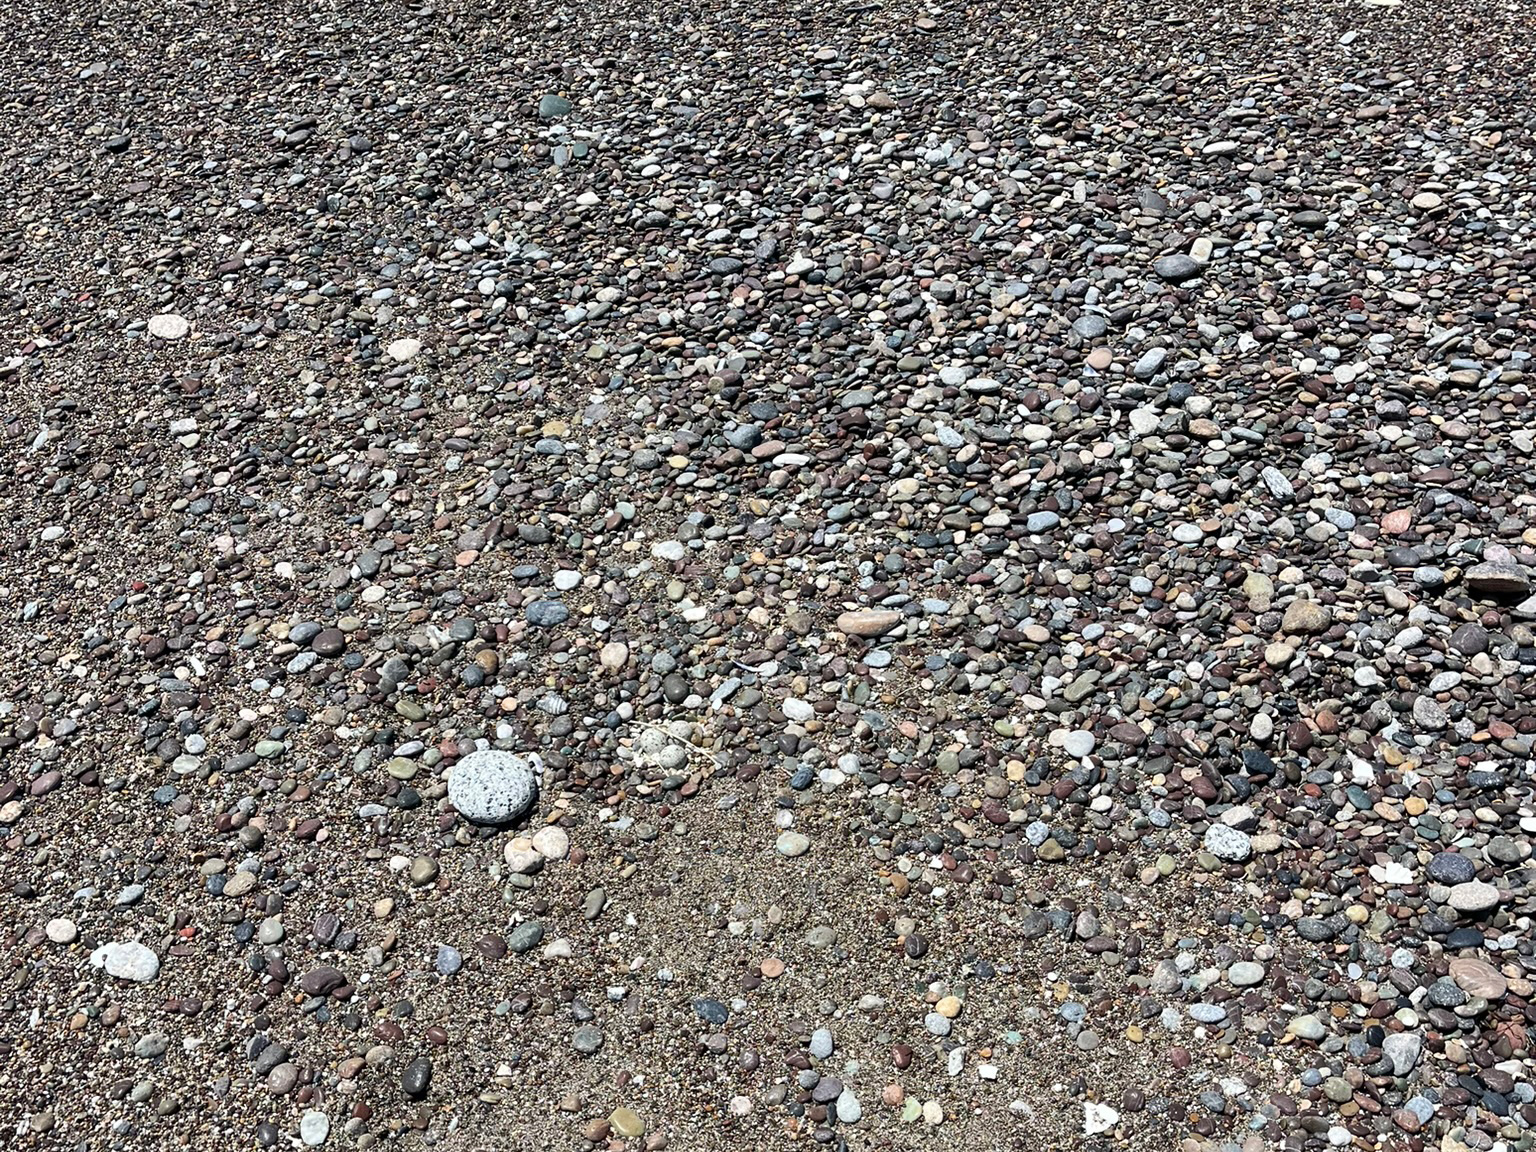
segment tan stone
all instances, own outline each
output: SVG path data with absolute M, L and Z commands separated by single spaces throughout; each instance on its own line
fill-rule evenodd
M 837 619 L 837 629 L 847 635 L 869 638 L 880 636 L 898 626 L 903 618 L 900 612 L 888 610 L 857 610 L 842 613 Z

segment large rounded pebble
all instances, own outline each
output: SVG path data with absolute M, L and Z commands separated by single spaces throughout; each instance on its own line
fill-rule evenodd
M 780 855 L 788 857 L 796 857 L 802 855 L 809 850 L 810 844 L 809 838 L 803 834 L 792 830 L 786 830 L 779 835 L 775 843 L 776 850 Z
M 531 839 L 532 849 L 546 859 L 558 861 L 566 859 L 570 850 L 570 839 L 565 830 L 556 826 L 548 825 L 535 832 Z
M 1479 881 L 1471 881 L 1455 885 L 1451 888 L 1447 901 L 1450 907 L 1461 913 L 1474 915 L 1489 911 L 1499 904 L 1501 899 L 1498 887 Z
M 507 823 L 520 817 L 531 807 L 537 791 L 538 758 L 496 750 L 473 752 L 459 760 L 448 773 L 448 800 L 461 815 L 472 822 L 491 824 Z
M 191 329 L 190 322 L 181 316 L 173 313 L 156 314 L 149 319 L 146 326 L 149 333 L 156 338 L 168 341 L 180 340 L 188 335 Z

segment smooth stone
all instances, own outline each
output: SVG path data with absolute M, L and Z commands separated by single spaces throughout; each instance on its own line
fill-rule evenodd
M 64 945 L 74 942 L 78 936 L 78 928 L 72 920 L 60 917 L 49 920 L 45 926 L 45 935 L 52 943 Z
M 1327 1035 L 1327 1029 L 1317 1016 L 1309 1014 L 1305 1014 L 1294 1017 L 1287 1027 L 1287 1031 L 1297 1038 L 1316 1042 L 1322 1040 Z
M 430 1085 L 433 1075 L 433 1065 L 427 1057 L 419 1057 L 408 1064 L 402 1073 L 400 1082 L 402 1091 L 408 1096 L 418 1098 L 425 1095 Z
M 456 811 L 467 820 L 475 823 L 500 824 L 515 820 L 526 812 L 534 801 L 538 786 L 537 772 L 543 766 L 535 754 L 524 756 L 501 750 L 483 750 L 469 753 L 454 765 L 448 776 L 448 799 Z
M 884 610 L 858 610 L 844 612 L 838 616 L 836 623 L 838 630 L 847 635 L 869 638 L 882 635 L 902 623 L 903 617 L 900 612 Z
M 626 1139 L 634 1139 L 644 1135 L 646 1128 L 645 1122 L 636 1112 L 629 1108 L 620 1106 L 610 1114 L 609 1122 L 614 1132 Z
M 1080 759 L 1092 753 L 1096 744 L 1096 738 L 1092 732 L 1085 730 L 1075 730 L 1067 733 L 1063 741 L 1063 749 L 1067 754 L 1075 759 Z
M 1157 259 L 1153 265 L 1153 271 L 1163 280 L 1173 283 L 1181 283 L 1199 276 L 1202 270 L 1199 262 L 1188 254 L 1173 254 Z
M 552 628 L 564 623 L 569 619 L 569 608 L 560 601 L 540 599 L 532 602 L 526 607 L 524 615 L 529 624 L 542 628 Z
M 1486 961 L 1469 957 L 1452 958 L 1449 963 L 1449 976 L 1456 986 L 1468 995 L 1492 1001 L 1502 999 L 1508 991 L 1508 981 L 1499 971 Z
M 544 925 L 539 920 L 531 920 L 520 923 L 509 932 L 506 940 L 508 949 L 514 953 L 521 954 L 529 952 L 541 942 L 545 933 Z
M 1450 907 L 1461 913 L 1473 915 L 1491 910 L 1501 902 L 1498 887 L 1476 880 L 1455 885 L 1451 888 L 1447 901 Z
M 191 327 L 190 322 L 180 315 L 169 313 L 164 313 L 150 317 L 146 326 L 149 333 L 159 339 L 169 341 L 181 340 L 189 334 Z
M 1266 971 L 1262 964 L 1251 961 L 1239 961 L 1232 964 L 1228 970 L 1228 979 L 1236 987 L 1247 987 L 1257 985 L 1265 979 Z
M 776 851 L 781 855 L 787 857 L 797 857 L 804 854 L 809 848 L 811 843 L 808 837 L 801 833 L 791 830 L 786 830 L 779 835 L 775 844 Z
M 568 832 L 557 826 L 547 825 L 535 832 L 532 838 L 532 846 L 535 852 L 549 860 L 563 860 L 569 855 L 570 843 Z
M 1437 883 L 1452 886 L 1472 881 L 1476 872 L 1476 863 L 1467 856 L 1454 852 L 1442 851 L 1435 853 L 1432 857 L 1426 870 L 1428 878 Z
M 1148 380 L 1161 370 L 1168 356 L 1168 349 L 1161 347 L 1154 347 L 1142 355 L 1133 366 L 1132 373 L 1137 380 Z
M 841 1123 L 850 1124 L 858 1123 L 862 1116 L 862 1107 L 850 1088 L 845 1087 L 837 1097 L 835 1103 L 835 1110 L 837 1118 Z

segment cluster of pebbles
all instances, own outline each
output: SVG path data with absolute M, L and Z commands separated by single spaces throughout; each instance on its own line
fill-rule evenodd
M 0 173 L 0 643 L 0 1097 L 14 1148 L 765 1148 L 1529 1149 L 1536 1141 L 1536 861 L 1536 612 L 1531 47 L 1514 9 L 1412 0 L 1324 0 L 1173 16 L 1147 6 L 692 5 L 395 3 L 78 8 L 18 0 L 0 76 L 8 130 Z

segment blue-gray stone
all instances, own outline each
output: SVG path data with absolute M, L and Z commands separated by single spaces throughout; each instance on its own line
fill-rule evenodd
M 550 600 L 537 600 L 527 606 L 525 616 L 528 622 L 537 627 L 555 627 L 565 622 L 570 617 L 569 609 L 561 602 Z

